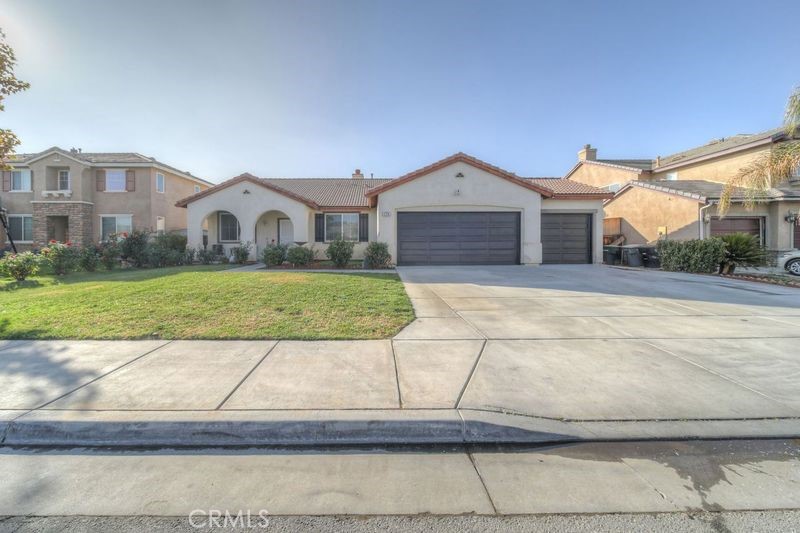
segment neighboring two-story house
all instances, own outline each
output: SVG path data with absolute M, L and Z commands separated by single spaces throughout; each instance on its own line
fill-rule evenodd
M 87 153 L 77 149 L 65 150 L 55 147 L 36 154 L 17 154 L 8 163 L 12 170 L 2 170 L 2 190 L 0 194 L 0 207 L 6 209 L 10 234 L 21 250 L 43 245 L 51 240 L 86 245 L 104 240 L 110 233 L 120 233 L 137 229 L 152 231 L 186 231 L 186 210 L 174 206 L 178 200 L 210 188 L 212 184 L 187 172 L 178 170 L 155 159 L 135 153 Z M 0 248 L 7 246 L 5 232 L 0 231 Z
M 791 140 L 783 128 L 756 134 L 738 135 L 713 141 L 707 144 L 665 157 L 650 159 L 598 159 L 596 149 L 587 144 L 578 154 L 578 163 L 564 176 L 571 180 L 606 189 L 615 193 L 615 197 L 605 203 L 605 233 L 607 242 L 623 235 L 625 244 L 639 244 L 652 243 L 663 237 L 684 240 L 745 231 L 758 236 L 767 249 L 776 252 L 800 248 L 800 228 L 798 224 L 800 209 L 800 169 L 786 185 L 766 191 L 753 210 L 745 209 L 744 202 L 747 191 L 741 189 L 735 194 L 731 207 L 723 218 L 716 210 L 725 184 L 743 168 L 781 143 Z

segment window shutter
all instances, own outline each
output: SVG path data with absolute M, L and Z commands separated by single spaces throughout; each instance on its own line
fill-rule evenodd
M 135 170 L 126 170 L 126 192 L 135 192 Z
M 361 213 L 359 216 L 359 242 L 368 242 L 369 238 L 369 214 L 365 213 Z
M 96 173 L 96 191 L 101 192 L 105 191 L 105 170 L 99 169 Z
M 315 216 L 315 242 L 324 242 L 325 238 L 324 214 L 318 212 Z
M 3 171 L 2 174 L 2 189 L 5 193 L 6 192 L 10 191 L 11 187 L 11 171 Z

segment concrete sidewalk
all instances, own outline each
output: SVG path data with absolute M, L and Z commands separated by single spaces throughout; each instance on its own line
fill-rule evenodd
M 800 290 L 716 278 L 587 266 L 583 267 L 501 267 L 446 269 L 399 269 L 419 317 L 391 341 L 0 341 L 0 442 L 7 445 L 192 445 L 422 443 L 545 442 L 618 439 L 800 437 Z

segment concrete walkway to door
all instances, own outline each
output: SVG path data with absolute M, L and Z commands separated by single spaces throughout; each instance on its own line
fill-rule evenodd
M 0 341 L 0 444 L 143 445 L 525 442 L 655 438 L 800 437 L 800 290 L 704 276 L 588 266 L 399 268 L 419 317 L 394 338 L 380 341 Z

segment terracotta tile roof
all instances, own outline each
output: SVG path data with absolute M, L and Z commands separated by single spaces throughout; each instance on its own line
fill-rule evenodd
M 632 181 L 624 188 L 620 190 L 618 194 L 622 193 L 626 188 L 634 186 L 685 197 L 705 202 L 711 200 L 716 200 L 720 198 L 724 187 L 723 183 L 701 180 L 657 180 L 653 181 Z M 755 193 L 753 197 L 760 198 L 764 201 L 792 198 L 800 198 L 800 190 L 787 185 L 777 188 L 769 189 L 763 193 Z M 740 201 L 748 197 L 748 189 L 736 187 L 732 196 L 734 201 Z
M 564 178 L 523 178 L 535 183 L 540 186 L 548 189 L 553 192 L 556 197 L 568 195 L 575 196 L 581 196 L 596 195 L 611 198 L 613 194 L 606 190 Z
M 383 179 L 365 178 L 361 179 L 345 178 L 261 178 L 261 182 L 267 183 L 305 198 L 320 206 L 327 207 L 369 207 L 369 201 L 366 194 L 370 189 L 391 181 L 390 179 Z

